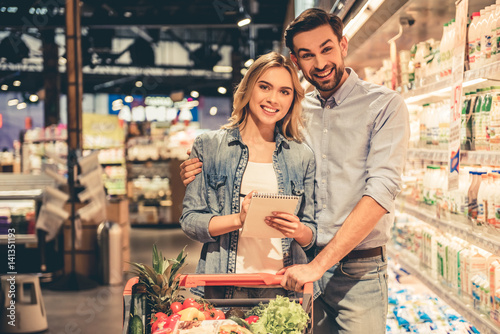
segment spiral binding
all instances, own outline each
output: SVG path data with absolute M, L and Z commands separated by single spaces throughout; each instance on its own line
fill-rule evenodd
M 254 193 L 252 197 L 262 198 L 275 199 L 299 199 L 299 196 L 291 195 L 287 195 L 272 193 Z

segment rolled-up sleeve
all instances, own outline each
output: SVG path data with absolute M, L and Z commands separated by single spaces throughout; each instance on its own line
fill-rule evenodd
M 195 176 L 195 180 L 190 183 L 186 188 L 185 196 L 183 202 L 183 211 L 180 220 L 180 224 L 183 231 L 190 239 L 198 241 L 202 243 L 213 242 L 217 240 L 211 236 L 208 229 L 210 220 L 216 215 L 211 212 L 208 204 L 205 173 L 203 172 Z M 203 142 L 200 136 L 195 139 L 190 158 L 199 158 L 203 163 Z
M 409 116 L 408 111 L 403 99 L 400 95 L 393 93 L 392 96 L 383 96 L 376 102 L 381 105 L 375 109 L 378 113 L 374 116 L 369 152 L 367 160 L 367 171 L 366 184 L 363 195 L 372 197 L 380 205 L 389 212 L 393 211 L 394 200 L 401 190 L 402 175 L 410 133 L 409 126 Z

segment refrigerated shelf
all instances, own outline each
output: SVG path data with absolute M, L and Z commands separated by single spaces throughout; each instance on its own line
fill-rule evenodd
M 396 209 L 403 213 L 406 213 L 431 225 L 437 228 L 444 233 L 446 232 L 452 234 L 461 238 L 468 242 L 494 254 L 500 254 L 500 232 L 492 229 L 488 226 L 474 226 L 472 222 L 466 217 L 454 214 L 445 213 L 442 217 L 437 215 L 442 213 L 438 213 L 436 206 L 431 206 L 424 204 L 414 204 L 410 203 L 403 198 L 396 199 Z
M 432 274 L 420 265 L 417 257 L 413 254 L 399 247 L 392 245 L 387 247 L 387 254 L 404 269 L 416 277 L 440 298 L 452 307 L 471 323 L 483 334 L 496 334 L 500 332 L 500 328 L 491 321 L 487 315 L 476 310 L 472 306 L 470 301 L 465 298 L 460 297 L 451 289 L 443 285 L 436 279 L 432 278 Z

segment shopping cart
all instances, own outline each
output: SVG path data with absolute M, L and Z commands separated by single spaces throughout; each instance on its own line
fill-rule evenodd
M 192 274 L 180 276 L 180 285 L 189 288 L 201 286 L 224 286 L 247 287 L 262 287 L 271 288 L 280 286 L 282 276 L 278 275 L 266 274 L 212 274 L 200 275 Z M 273 299 L 265 298 L 251 298 L 247 299 L 206 299 L 218 308 L 235 307 L 240 308 L 244 310 L 248 310 L 260 303 L 266 304 Z M 313 283 L 305 283 L 302 297 L 297 299 L 291 299 L 299 302 L 304 310 L 309 316 L 309 320 L 307 325 L 303 331 L 303 334 L 313 334 Z M 123 293 L 123 334 L 128 333 L 127 330 L 129 323 L 130 307 L 132 299 L 132 288 L 138 281 L 138 277 L 132 277 L 127 283 Z

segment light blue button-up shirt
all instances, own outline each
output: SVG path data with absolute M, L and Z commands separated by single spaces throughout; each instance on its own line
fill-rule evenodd
M 363 249 L 372 248 L 386 244 L 390 236 L 390 228 L 394 220 L 394 199 L 401 189 L 401 177 L 407 150 L 409 135 L 409 115 L 403 99 L 399 94 L 384 87 L 363 81 L 352 69 L 347 68 L 349 76 L 342 86 L 326 101 L 322 98 L 317 90 L 307 94 L 303 104 L 306 121 L 306 141 L 313 150 L 316 158 L 315 195 L 316 193 L 317 246 L 323 247 L 332 239 L 354 207 L 363 196 L 370 196 L 388 212 L 378 223 L 374 229 L 355 249 Z

